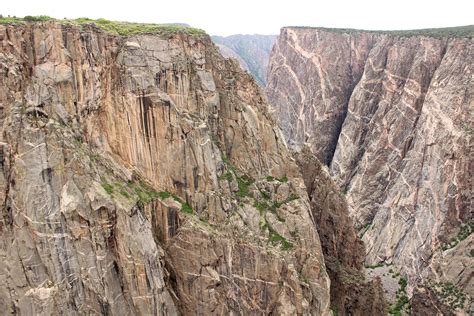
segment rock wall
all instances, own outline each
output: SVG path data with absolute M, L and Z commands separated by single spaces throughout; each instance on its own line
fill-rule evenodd
M 365 247 L 355 230 L 347 208 L 347 204 L 344 197 L 332 180 L 328 172 L 308 147 L 304 146 L 295 155 L 299 167 L 302 173 L 311 202 L 311 209 L 319 234 L 326 265 L 331 281 L 331 306 L 336 315 L 382 315 L 386 313 L 386 304 L 380 278 L 370 280 L 364 275 L 363 264 L 365 257 Z
M 268 106 L 253 79 L 220 55 L 208 36 L 188 34 L 185 30 L 171 33 L 143 34 L 124 38 L 108 34 L 91 25 L 75 26 L 49 22 L 0 25 L 0 101 L 2 170 L 0 182 L 2 204 L 0 227 L 0 305 L 7 314 L 238 314 L 301 314 L 328 315 L 330 306 L 329 280 L 304 181 L 268 111 Z
M 327 165 L 342 194 L 346 196 L 351 214 L 367 248 L 367 266 L 391 265 L 409 280 L 409 295 L 415 285 L 424 286 L 428 283 L 451 282 L 469 296 L 473 297 L 472 265 L 473 230 L 472 183 L 473 163 L 474 89 L 472 83 L 474 52 L 473 31 L 473 26 L 450 30 L 446 36 L 438 36 L 437 30 L 422 32 L 373 32 L 303 28 L 283 28 L 271 56 L 266 91 L 270 102 L 275 106 L 283 132 L 289 144 L 298 149 L 306 143 L 320 160 Z M 469 311 L 470 299 L 465 299 L 462 306 L 450 307 L 460 313 Z

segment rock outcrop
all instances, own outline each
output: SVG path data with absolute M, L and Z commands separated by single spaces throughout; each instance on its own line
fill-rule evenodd
M 221 56 L 207 35 L 194 35 L 185 30 L 123 37 L 109 34 L 90 24 L 80 26 L 49 22 L 0 25 L 0 87 L 2 172 L 0 181 L 2 208 L 0 226 L 0 304 L 5 314 L 203 314 L 301 314 L 330 315 L 329 280 L 304 181 L 268 111 L 268 106 L 253 79 L 241 70 L 236 63 Z
M 346 201 L 333 181 L 327 171 L 307 146 L 294 154 L 303 176 L 311 203 L 311 209 L 319 234 L 326 265 L 331 281 L 331 308 L 338 315 L 384 315 L 386 308 L 384 293 L 379 279 L 367 280 L 364 274 L 363 267 L 365 256 L 365 248 L 363 243 L 357 235 L 348 211 Z
M 474 262 L 472 255 L 473 243 L 473 163 L 474 89 L 472 81 L 474 53 L 473 26 L 459 28 L 411 32 L 373 32 L 308 28 L 283 28 L 272 52 L 266 89 L 269 100 L 277 111 L 281 127 L 288 143 L 297 149 L 306 144 L 329 169 L 342 194 L 346 196 L 350 212 L 367 248 L 366 265 L 374 267 L 393 264 L 392 269 L 408 279 L 407 295 L 411 296 L 414 287 L 426 288 L 441 284 L 451 284 L 465 299 L 450 305 L 451 310 L 461 314 L 472 312 L 473 281 L 472 277 Z
M 266 82 L 267 71 L 270 53 L 277 37 L 276 35 L 233 35 L 224 37 L 222 36 L 212 36 L 212 40 L 217 44 L 221 52 L 224 57 L 231 57 L 237 59 L 242 69 L 246 70 L 253 75 L 258 84 L 264 87 Z

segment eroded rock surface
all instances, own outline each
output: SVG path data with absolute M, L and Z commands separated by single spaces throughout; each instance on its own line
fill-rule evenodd
M 474 102 L 473 69 L 474 43 L 471 36 L 456 36 L 437 37 L 429 34 L 389 34 L 373 32 L 296 28 L 284 28 L 272 52 L 266 89 L 270 102 L 275 106 L 283 132 L 289 144 L 297 149 L 306 143 L 320 160 L 329 166 L 330 172 L 341 191 L 347 198 L 350 213 L 359 229 L 367 248 L 367 265 L 392 264 L 409 281 L 408 294 L 419 284 L 449 282 L 469 296 L 474 296 L 472 275 L 473 211 L 472 198 Z M 473 300 L 466 298 L 460 306 L 450 307 L 458 313 L 468 313 Z
M 0 97 L 2 132 L 2 177 L 0 182 L 3 207 L 0 225 L 0 305 L 6 314 L 203 314 L 303 314 L 326 315 L 330 313 L 329 280 L 304 181 L 269 113 L 267 104 L 254 81 L 233 62 L 222 58 L 208 36 L 193 36 L 183 32 L 139 35 L 123 38 L 104 33 L 92 26 L 73 26 L 50 22 L 0 26 Z

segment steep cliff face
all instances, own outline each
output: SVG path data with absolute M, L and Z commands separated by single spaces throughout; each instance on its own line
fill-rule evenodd
M 275 106 L 283 132 L 289 144 L 297 148 L 306 143 L 320 160 L 329 166 L 332 176 L 347 199 L 350 212 L 366 244 L 368 265 L 394 265 L 394 269 L 409 279 L 408 295 L 415 285 L 429 289 L 442 282 L 451 284 L 466 294 L 473 296 L 472 268 L 474 264 L 472 255 L 473 243 L 472 183 L 473 163 L 474 90 L 472 82 L 474 53 L 473 27 L 465 27 L 444 32 L 382 33 L 345 30 L 333 30 L 302 28 L 284 28 L 272 52 L 266 89 L 270 102 Z M 461 313 L 469 310 L 470 300 L 465 298 L 462 303 L 451 305 L 451 309 Z
M 266 80 L 268 63 L 271 50 L 276 40 L 277 36 L 275 35 L 233 35 L 225 37 L 219 36 L 212 36 L 212 40 L 217 44 L 221 52 L 224 57 L 231 57 L 237 59 L 242 68 L 252 74 L 260 86 L 265 86 Z
M 137 35 L 125 38 L 106 33 L 91 25 L 73 26 L 50 22 L 0 25 L 0 86 L 2 175 L 0 180 L 2 204 L 0 227 L 0 304 L 6 313 L 36 314 L 91 313 L 136 314 L 304 314 L 325 315 L 330 312 L 329 280 L 304 181 L 268 111 L 268 106 L 254 81 L 233 62 L 222 58 L 207 35 L 191 35 L 184 31 Z
M 379 277 L 372 280 L 366 279 L 363 269 L 363 264 L 365 257 L 365 248 L 363 243 L 357 235 L 348 211 L 345 199 L 323 166 L 307 146 L 295 153 L 311 202 L 311 209 L 319 234 L 326 265 L 331 281 L 331 306 L 336 315 L 383 315 L 386 311 L 386 307 L 383 289 Z

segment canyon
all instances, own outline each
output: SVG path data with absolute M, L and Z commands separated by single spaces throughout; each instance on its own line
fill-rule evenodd
M 474 123 L 472 74 L 473 27 L 407 32 L 379 32 L 290 27 L 282 28 L 280 36 L 249 36 L 211 37 L 203 31 L 184 25 L 162 25 L 82 19 L 60 21 L 45 17 L 0 20 L 0 162 L 0 197 L 2 204 L 0 220 L 0 306 L 5 314 L 222 315 L 472 315 L 473 273 L 472 140 Z
M 283 28 L 271 54 L 266 88 L 268 99 L 275 109 L 279 124 L 289 145 L 297 151 L 307 146 L 326 167 L 340 190 L 346 198 L 351 216 L 367 249 L 365 263 L 371 275 L 381 275 L 383 282 L 388 284 L 393 275 L 389 270 L 402 277 L 408 283 L 406 298 L 411 297 L 415 315 L 448 314 L 472 314 L 473 280 L 474 215 L 473 210 L 473 158 L 474 95 L 473 76 L 474 44 L 473 40 L 474 26 L 439 30 L 381 32 L 295 27 Z
M 5 314 L 136 314 L 155 315 L 226 314 L 331 315 L 335 309 L 348 310 L 355 315 L 385 311 L 385 303 L 379 279 L 369 280 L 362 274 L 363 245 L 353 228 L 345 202 L 327 173 L 310 152 L 296 159 L 289 150 L 271 114 L 271 108 L 253 78 L 231 60 L 223 58 L 209 36 L 200 30 L 184 27 L 129 24 L 83 19 L 71 21 L 16 21 L 0 24 L 0 53 L 1 163 L 0 194 L 3 204 L 0 221 L 0 305 Z M 341 291 L 331 291 L 331 280 L 337 283 Z M 311 173 L 304 171 L 309 160 L 313 169 Z M 331 204 L 337 207 L 337 214 L 332 214 Z M 344 270 L 344 278 L 334 274 Z M 331 261 L 327 269 L 324 257 Z

